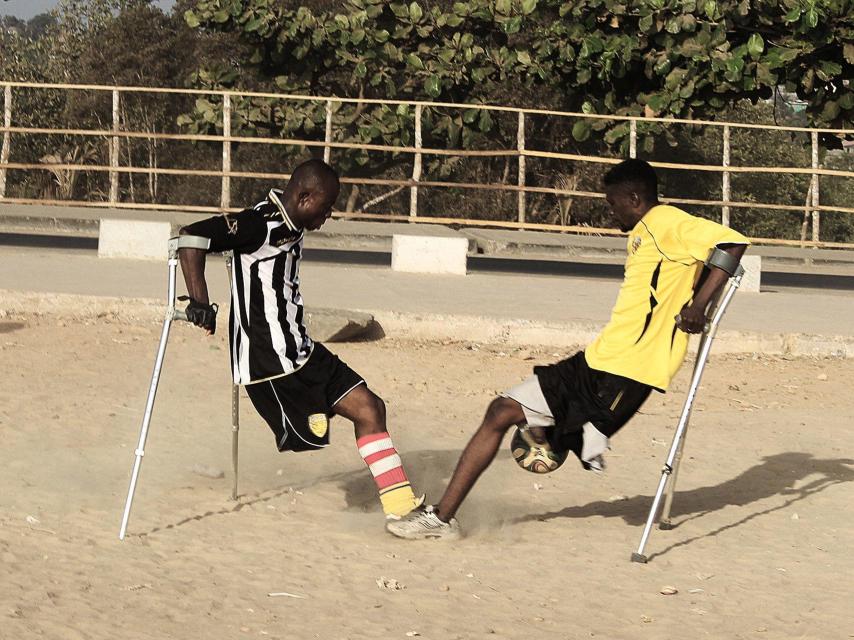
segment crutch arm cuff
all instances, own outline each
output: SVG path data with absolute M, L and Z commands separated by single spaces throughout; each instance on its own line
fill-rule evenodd
M 731 276 L 738 275 L 741 268 L 739 258 L 716 246 L 712 250 L 705 264 L 709 267 L 715 267 L 721 269 Z
M 191 235 L 181 235 L 169 239 L 169 248 L 176 251 L 183 248 L 189 248 L 203 250 L 207 251 L 210 247 L 211 239 L 206 237 Z

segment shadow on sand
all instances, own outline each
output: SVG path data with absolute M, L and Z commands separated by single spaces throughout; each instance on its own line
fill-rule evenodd
M 135 534 L 128 534 L 128 537 L 143 537 L 215 516 L 224 515 L 238 512 L 248 505 L 262 504 L 290 494 L 295 491 L 303 490 L 316 485 L 331 483 L 337 484 L 344 492 L 348 509 L 363 512 L 381 512 L 375 483 L 365 467 L 354 470 L 307 479 L 304 483 L 287 485 L 252 493 L 241 494 L 233 504 L 227 507 L 192 515 L 175 522 L 155 527 L 146 532 Z M 408 470 L 410 479 L 415 487 L 431 496 L 441 494 L 461 452 L 457 450 L 422 450 L 402 454 L 404 465 Z
M 821 459 L 804 452 L 788 452 L 765 457 L 761 463 L 720 484 L 675 493 L 671 514 L 675 527 L 729 506 L 743 506 L 776 496 L 785 497 L 783 502 L 751 513 L 736 521 L 699 535 L 673 544 L 661 551 L 650 555 L 650 559 L 703 538 L 715 536 L 724 531 L 737 527 L 763 515 L 784 509 L 834 485 L 854 481 L 854 459 Z M 145 536 L 218 515 L 224 515 L 240 511 L 245 506 L 271 501 L 295 491 L 326 483 L 336 483 L 344 492 L 348 509 L 364 512 L 380 511 L 375 485 L 365 469 L 358 469 L 317 477 L 297 486 L 279 487 L 241 496 L 232 506 L 187 517 L 177 522 L 157 527 L 138 535 Z M 652 495 L 638 495 L 618 502 L 596 501 L 583 505 L 570 506 L 559 511 L 528 515 L 507 524 L 568 518 L 607 517 L 622 518 L 625 523 L 639 527 L 644 524 L 653 499 Z M 459 450 L 422 450 L 410 452 L 402 456 L 414 486 L 429 496 L 440 496 L 460 456 Z M 797 483 L 811 477 L 805 485 L 794 488 Z
M 664 554 L 673 549 L 742 525 L 760 516 L 784 509 L 834 485 L 854 481 L 854 459 L 821 459 L 804 452 L 788 452 L 764 457 L 761 463 L 720 484 L 675 493 L 671 513 L 674 528 L 689 521 L 729 506 L 743 506 L 776 496 L 785 497 L 784 502 L 751 513 L 736 521 L 707 532 L 671 545 L 662 551 L 649 555 L 650 559 Z M 596 501 L 583 505 L 567 507 L 559 511 L 531 515 L 515 520 L 515 522 L 544 521 L 560 518 L 615 517 L 621 518 L 631 526 L 643 527 L 653 500 L 653 495 L 637 495 L 626 500 L 616 502 Z M 807 478 L 811 478 L 809 482 L 795 489 L 795 485 Z

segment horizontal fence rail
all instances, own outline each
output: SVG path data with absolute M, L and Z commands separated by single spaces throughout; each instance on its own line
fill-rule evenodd
M 526 118 L 532 116 L 629 122 L 629 157 L 637 157 L 637 123 L 676 124 L 719 128 L 723 143 L 721 165 L 674 162 L 650 162 L 656 169 L 721 173 L 721 199 L 661 198 L 668 203 L 720 207 L 722 224 L 729 225 L 731 210 L 744 208 L 798 212 L 805 214 L 801 241 L 775 238 L 753 238 L 768 244 L 854 248 L 854 243 L 833 243 L 820 241 L 820 213 L 854 214 L 854 206 L 821 205 L 818 199 L 820 177 L 854 179 L 854 171 L 825 168 L 818 165 L 818 134 L 853 135 L 854 129 L 826 129 L 699 120 L 577 113 L 490 105 L 351 98 L 221 90 L 158 88 L 0 81 L 3 91 L 2 146 L 0 150 L 0 202 L 24 204 L 47 204 L 155 210 L 164 209 L 201 213 L 238 211 L 231 203 L 232 179 L 287 180 L 288 173 L 233 170 L 233 144 L 286 146 L 323 149 L 323 156 L 328 162 L 332 150 L 357 150 L 410 155 L 414 159 L 411 179 L 358 178 L 342 176 L 342 184 L 385 186 L 409 190 L 409 212 L 380 213 L 375 211 L 337 212 L 335 217 L 464 225 L 518 229 L 536 229 L 619 236 L 618 230 L 577 225 L 537 223 L 526 218 L 526 195 L 545 194 L 561 197 L 604 198 L 604 193 L 584 190 L 528 185 L 526 158 L 606 165 L 622 161 L 616 158 L 534 149 L 525 144 Z M 218 97 L 222 102 L 222 134 L 194 134 L 128 130 L 122 127 L 120 111 L 123 94 L 163 94 Z M 517 115 L 516 149 L 453 149 L 422 146 L 422 110 L 426 107 L 500 112 Z M 14 92 L 23 89 L 102 92 L 112 94 L 112 127 L 108 128 L 28 127 L 14 126 Z M 326 106 L 324 139 L 274 138 L 232 135 L 232 111 L 235 98 L 258 98 L 306 102 Z M 333 104 L 342 104 L 404 106 L 414 108 L 412 146 L 333 141 Z M 755 129 L 811 134 L 812 161 L 809 167 L 732 166 L 730 156 L 732 130 Z M 86 200 L 8 197 L 6 193 L 9 170 L 31 172 L 38 171 L 97 172 L 109 174 L 109 192 L 106 200 Z M 458 189 L 517 193 L 515 220 L 461 218 L 453 215 L 420 215 L 418 208 L 419 189 Z M 120 200 L 119 175 L 207 177 L 219 179 L 219 206 L 172 202 L 129 202 Z M 217 169 L 202 169 L 121 165 L 120 140 L 205 142 L 222 146 L 222 163 Z M 109 144 L 109 165 L 74 162 L 11 162 L 9 152 L 18 136 L 76 136 L 103 139 Z M 514 158 L 519 163 L 515 183 L 437 181 L 422 179 L 423 158 L 431 156 L 486 158 Z M 732 174 L 782 174 L 811 177 L 804 204 L 735 201 L 730 198 Z M 805 239 L 807 221 L 813 227 L 810 240 Z M 385 195 L 367 202 L 371 206 L 386 199 Z

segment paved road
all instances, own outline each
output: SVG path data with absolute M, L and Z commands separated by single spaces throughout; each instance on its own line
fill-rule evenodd
M 310 306 L 422 314 L 475 316 L 556 323 L 585 322 L 600 324 L 606 322 L 619 287 L 619 280 L 562 275 L 475 272 L 465 276 L 437 276 L 394 272 L 386 267 L 307 261 L 301 269 L 303 295 Z M 158 262 L 109 259 L 100 259 L 90 251 L 0 247 L 0 289 L 28 292 L 81 294 L 85 295 L 163 299 L 166 291 L 166 264 Z M 770 287 L 763 293 L 738 293 L 725 322 L 725 328 L 758 333 L 797 333 L 828 336 L 854 336 L 854 296 L 845 291 Z M 213 299 L 227 299 L 226 275 L 222 259 L 213 256 L 207 267 Z
M 622 279 L 623 269 L 621 264 L 578 260 L 531 259 L 517 257 L 469 256 L 468 269 L 475 273 L 495 273 L 566 276 L 618 280 Z M 854 275 L 826 273 L 803 273 L 765 270 L 762 275 L 763 286 L 767 289 L 788 288 L 854 291 Z M 52 250 L 97 252 L 98 238 L 76 236 L 15 233 L 0 233 L 0 246 Z M 385 251 L 369 250 L 310 248 L 305 253 L 305 261 L 314 262 L 368 266 L 391 266 L 391 254 Z

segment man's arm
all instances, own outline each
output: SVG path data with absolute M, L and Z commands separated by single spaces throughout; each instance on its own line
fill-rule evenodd
M 695 293 L 691 302 L 684 306 L 677 317 L 677 327 L 687 333 L 701 333 L 704 329 L 706 321 L 706 315 L 709 304 L 716 296 L 730 276 L 725 270 L 710 265 L 708 276 Z M 740 260 L 747 248 L 745 244 L 718 245 L 722 250 Z
M 193 299 L 204 304 L 209 304 L 209 299 L 207 285 L 204 274 L 206 262 L 206 251 L 202 249 L 188 248 L 180 248 L 178 252 L 181 268 L 183 273 L 188 294 Z M 186 227 L 180 229 L 180 235 L 190 235 L 191 233 Z
M 179 259 L 184 277 L 188 294 L 191 300 L 186 310 L 189 322 L 205 329 L 209 335 L 215 332 L 216 306 L 210 304 L 208 289 L 205 277 L 206 254 L 210 252 L 237 251 L 252 252 L 262 245 L 266 238 L 267 228 L 263 218 L 250 209 L 236 214 L 216 216 L 199 221 L 182 228 L 179 234 L 200 236 L 211 240 L 208 249 L 183 248 L 179 249 Z
M 210 304 L 206 280 L 204 275 L 207 250 L 185 247 L 178 250 L 179 259 L 190 301 L 186 309 L 187 318 L 191 323 L 204 329 L 208 335 L 214 335 L 216 326 L 216 307 Z M 185 227 L 180 230 L 180 235 L 192 235 L 192 231 Z

